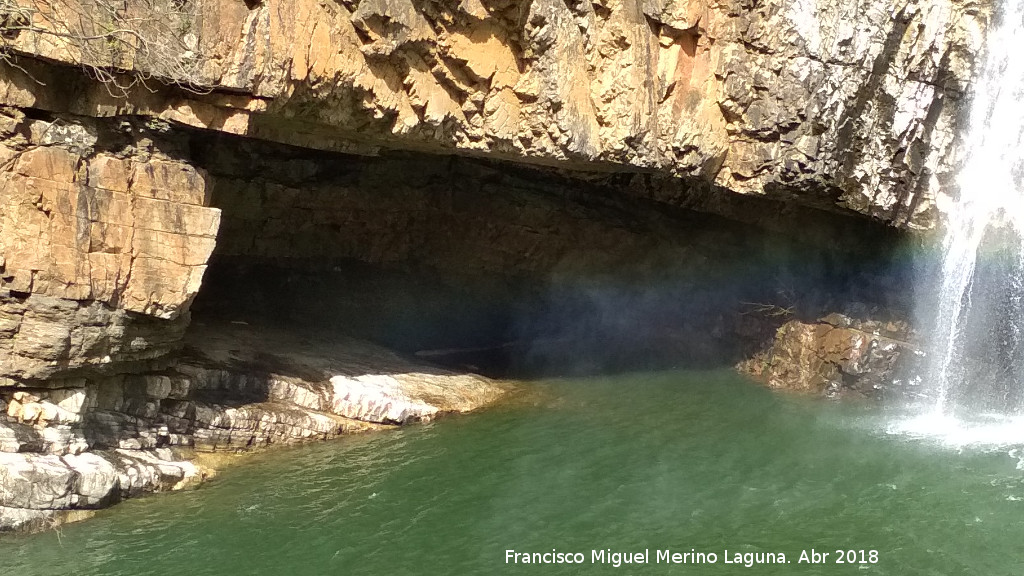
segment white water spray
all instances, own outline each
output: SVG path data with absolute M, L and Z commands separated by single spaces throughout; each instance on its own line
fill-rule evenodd
M 975 85 L 966 145 L 967 157 L 958 177 L 960 196 L 948 217 L 928 377 L 935 394 L 934 414 L 945 415 L 995 410 L 1006 415 L 1020 413 L 1024 373 L 1024 214 L 1024 57 L 1024 0 L 1009 0 L 988 38 L 988 52 L 983 72 Z

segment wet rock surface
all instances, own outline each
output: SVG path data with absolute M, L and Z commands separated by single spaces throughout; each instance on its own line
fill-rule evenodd
M 408 361 L 379 347 L 355 340 L 321 335 L 304 337 L 238 324 L 225 326 L 196 325 L 187 338 L 185 352 L 161 371 L 105 378 L 46 381 L 46 388 L 0 387 L 0 403 L 6 412 L 0 423 L 0 530 L 45 528 L 63 520 L 76 511 L 94 509 L 149 492 L 178 489 L 199 483 L 207 472 L 192 462 L 197 452 L 250 450 L 258 447 L 332 438 L 344 434 L 384 429 L 412 422 L 427 421 L 447 413 L 464 412 L 492 403 L 510 387 L 472 374 L 460 374 Z
M 917 347 L 910 343 L 911 330 L 905 321 L 862 321 L 840 314 L 831 314 L 815 322 L 789 321 L 779 328 L 770 348 L 739 364 L 740 370 L 753 376 L 771 388 L 798 391 L 834 397 L 850 394 L 878 398 L 892 389 L 901 369 L 916 356 Z
M 54 454 L 14 453 L 0 452 L 0 531 L 45 529 L 72 519 L 87 517 L 88 511 L 104 507 L 123 499 L 157 491 L 180 489 L 200 482 L 203 474 L 178 451 L 164 448 L 151 450 L 110 449 L 60 455 Z

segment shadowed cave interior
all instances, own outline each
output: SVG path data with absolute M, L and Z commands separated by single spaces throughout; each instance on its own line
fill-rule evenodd
M 428 361 L 493 376 L 522 377 L 595 373 L 667 367 L 710 367 L 731 365 L 763 347 L 782 323 L 793 318 L 812 319 L 834 311 L 878 317 L 908 309 L 910 269 L 900 233 L 865 219 L 799 209 L 785 230 L 769 231 L 751 223 L 765 210 L 785 210 L 773 202 L 755 198 L 742 200 L 736 219 L 668 207 L 629 193 L 618 174 L 569 174 L 541 168 L 467 158 L 392 152 L 369 158 L 315 151 L 227 136 L 192 133 L 189 154 L 207 170 L 213 205 L 223 211 L 217 245 L 192 310 L 193 324 L 228 322 L 362 338 Z

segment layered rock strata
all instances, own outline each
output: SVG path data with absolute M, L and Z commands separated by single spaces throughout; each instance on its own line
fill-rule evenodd
M 88 509 L 137 492 L 189 484 L 198 473 L 187 451 L 324 437 L 472 408 L 492 400 L 492 383 L 443 374 L 405 379 L 386 369 L 351 372 L 302 356 L 297 372 L 263 366 L 263 357 L 182 353 L 194 300 L 212 256 L 309 272 L 300 260 L 331 266 L 336 257 L 439 274 L 442 280 L 473 287 L 554 281 L 548 324 L 581 313 L 611 319 L 607 331 L 666 334 L 687 359 L 715 356 L 737 337 L 758 341 L 788 315 L 753 321 L 743 305 L 816 315 L 876 285 L 850 263 L 896 236 L 868 243 L 863 215 L 896 228 L 934 229 L 957 157 L 954 135 L 991 8 L 966 0 L 922 0 L 860 4 L 818 0 L 635 1 L 367 0 L 337 2 L 130 1 L 113 9 L 101 0 L 18 1 L 0 21 L 17 24 L 0 35 L 0 393 L 9 420 L 2 428 L 1 524 L 11 527 L 51 521 L 60 509 Z M 875 389 L 867 365 L 894 363 L 887 333 L 845 322 L 788 323 L 759 370 L 771 381 L 817 390 Z M 691 209 L 778 231 L 815 250 L 805 265 L 788 255 L 775 273 L 741 255 L 776 256 L 759 231 L 695 215 Z M 245 149 L 257 141 L 274 141 L 303 151 L 280 162 L 247 162 L 217 145 Z M 479 156 L 482 162 L 402 158 L 392 150 Z M 632 288 L 643 283 L 674 286 L 653 296 Z M 548 167 L 519 174 L 497 160 Z M 622 324 L 624 303 L 645 310 Z M 402 170 L 426 181 L 397 185 Z M 613 280 L 625 277 L 634 283 L 618 293 Z
M 84 373 L 117 371 L 158 358 L 178 346 L 188 322 L 188 307 L 197 292 L 215 241 L 220 219 L 220 210 L 209 208 L 204 175 L 173 149 L 161 148 L 126 124 L 98 124 L 33 119 L 12 108 L 0 117 L 0 261 L 0 375 L 22 381 Z
M 790 202 L 861 212 L 903 226 L 928 229 L 936 224 L 936 202 L 955 163 L 955 137 L 962 103 L 990 15 L 989 5 L 965 0 L 910 0 L 854 4 L 828 0 L 717 1 L 603 0 L 599 2 L 476 0 L 367 0 L 332 3 L 267 1 L 246 3 L 211 0 L 184 4 L 165 0 L 103 12 L 85 0 L 33 3 L 23 0 L 36 27 L 10 34 L 8 48 L 23 57 L 0 78 L 0 99 L 10 105 L 86 115 L 143 114 L 185 124 L 327 150 L 373 154 L 383 148 L 476 154 L 576 169 L 598 167 L 668 176 L 646 192 L 669 204 L 684 204 L 694 183 L 711 183 L 740 194 L 767 195 Z M 106 85 L 34 65 L 32 58 L 86 67 Z M 192 90 L 146 90 L 134 84 L 141 76 L 174 81 Z M 145 42 L 95 31 L 134 29 Z
M 402 2 L 278 5 L 271 1 L 247 4 L 157 2 L 142 12 L 133 4 L 106 17 L 91 4 L 63 1 L 21 6 L 30 24 L 3 37 L 9 57 L 0 75 L 0 99 L 6 106 L 0 199 L 5 207 L 0 232 L 0 289 L 6 290 L 0 318 L 0 373 L 18 382 L 145 369 L 178 346 L 215 240 L 221 214 L 209 205 L 209 175 L 196 167 L 201 159 L 174 137 L 173 123 L 314 148 L 374 155 L 391 147 L 476 154 L 573 169 L 576 180 L 594 179 L 594 169 L 624 172 L 604 179 L 613 195 L 721 213 L 792 228 L 793 205 L 860 212 L 900 226 L 933 227 L 936 186 L 950 167 L 958 107 L 988 18 L 988 7 L 948 0 L 919 0 L 895 6 L 850 6 L 834 3 L 605 3 L 578 5 L 546 0 L 526 4 Z M 129 21 L 147 42 L 134 44 L 110 32 Z M 728 198 L 738 193 L 775 199 L 739 210 Z M 500 265 L 531 266 L 530 257 L 511 257 Z M 90 74 L 69 73 L 67 64 L 86 67 Z
M 98 379 L 48 380 L 40 388 L 0 387 L 0 405 L 7 417 L 0 424 L 0 530 L 44 528 L 129 497 L 155 491 L 179 489 L 199 483 L 208 471 L 192 462 L 198 452 L 234 451 L 320 439 L 430 420 L 447 413 L 464 412 L 491 403 L 508 390 L 508 386 L 478 376 L 455 373 L 410 362 L 374 345 L 333 335 L 294 336 L 263 327 L 234 326 L 197 326 L 190 332 L 185 352 L 161 371 Z

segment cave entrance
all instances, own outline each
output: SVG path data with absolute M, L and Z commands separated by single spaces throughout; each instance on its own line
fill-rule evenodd
M 613 174 L 585 179 L 552 171 L 473 159 L 401 152 L 365 157 L 314 151 L 248 139 L 202 133 L 192 138 L 193 155 L 211 177 L 213 206 L 222 209 L 222 222 L 214 253 L 193 308 L 193 323 L 232 322 L 320 334 L 335 333 L 372 341 L 408 355 L 493 376 L 522 376 L 603 372 L 670 366 L 730 366 L 771 337 L 778 325 L 800 309 L 812 312 L 825 305 L 839 283 L 849 284 L 849 274 L 829 247 L 809 248 L 805 240 L 788 238 L 719 217 L 664 208 L 624 192 Z

